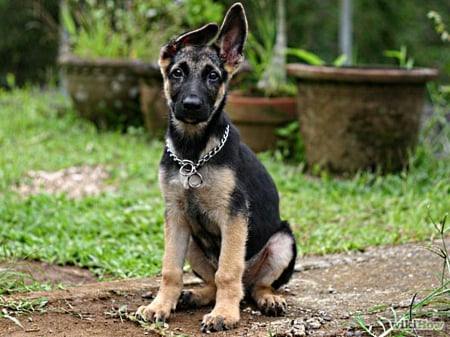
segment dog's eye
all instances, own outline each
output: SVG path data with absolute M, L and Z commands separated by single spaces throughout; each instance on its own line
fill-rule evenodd
M 208 80 L 213 81 L 215 81 L 219 79 L 219 74 L 215 71 L 210 71 L 208 74 Z
M 180 68 L 176 68 L 172 71 L 171 75 L 173 78 L 178 79 L 182 78 L 183 76 L 183 72 Z

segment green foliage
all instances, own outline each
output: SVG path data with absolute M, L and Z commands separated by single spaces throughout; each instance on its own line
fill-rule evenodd
M 324 65 L 327 63 L 317 55 L 307 50 L 299 48 L 290 48 L 287 50 L 287 54 L 295 57 L 311 65 L 320 66 Z
M 80 29 L 77 25 L 72 17 L 68 8 L 64 7 L 62 11 L 62 18 L 66 28 L 72 39 L 74 53 L 81 56 L 93 58 L 98 57 L 130 57 L 132 47 L 123 36 L 114 32 L 111 26 L 111 22 L 108 16 L 101 8 L 91 8 L 88 13 L 80 13 L 77 15 Z
M 41 281 L 33 277 L 30 273 L 24 272 L 17 270 L 18 266 L 19 268 L 21 263 L 13 259 L 7 263 L 4 263 L 0 268 L 0 299 L 2 295 L 7 295 L 12 293 L 23 292 L 35 291 L 40 290 L 47 290 L 52 289 L 50 285 L 46 283 L 41 283 Z M 5 256 L 6 255 L 6 251 L 4 251 Z
M 328 63 L 317 55 L 311 52 L 304 49 L 298 48 L 288 48 L 287 50 L 287 54 L 301 60 L 302 61 L 307 63 L 308 64 L 318 66 L 322 66 L 327 64 Z M 331 64 L 332 65 L 336 67 L 340 67 L 344 65 L 346 60 L 346 56 L 343 54 L 336 58 Z
M 398 64 L 401 68 L 408 69 L 412 69 L 414 65 L 414 59 L 410 57 L 408 57 L 407 48 L 405 45 L 402 45 L 400 49 L 401 50 L 390 50 L 384 51 L 384 55 L 387 57 L 397 60 Z
M 94 0 L 87 1 L 77 0 L 71 0 L 68 6 L 62 6 L 62 17 L 64 26 L 69 35 L 72 52 L 77 55 L 90 58 L 100 57 L 117 58 L 140 58 L 150 60 L 157 60 L 161 46 L 175 36 L 186 30 L 195 28 L 205 21 L 216 21 L 222 14 L 222 6 L 211 1 L 187 0 L 178 3 L 171 0 L 135 0 L 131 2 Z
M 154 1 L 150 3 L 142 1 L 134 1 L 131 6 L 122 2 L 94 0 L 88 2 L 76 0 L 72 0 L 68 6 L 62 6 L 62 18 L 64 26 L 70 38 L 71 51 L 76 55 L 89 58 L 103 57 L 112 58 L 121 58 L 136 57 L 156 59 L 161 45 L 171 37 L 171 31 L 164 32 L 169 27 L 179 27 L 177 19 L 174 15 L 176 5 L 171 1 Z M 167 13 L 162 13 L 161 7 L 165 9 L 167 4 Z M 150 57 L 146 54 L 151 52 Z M 153 9 L 152 5 L 157 7 Z
M 276 150 L 274 153 L 275 157 L 279 160 L 283 160 L 292 163 L 299 163 L 305 160 L 305 153 L 303 141 L 300 134 L 299 129 L 299 125 L 298 121 L 294 121 L 285 126 L 278 129 L 276 133 L 278 138 L 276 146 Z
M 445 42 L 450 42 L 450 35 L 447 29 L 446 25 L 442 19 L 441 15 L 438 12 L 434 11 L 429 11 L 427 15 L 428 18 L 433 22 L 435 30 L 439 35 L 442 41 Z
M 221 3 L 217 2 L 208 1 L 200 0 L 185 0 L 181 1 L 183 8 L 185 12 L 183 15 L 186 22 L 186 26 L 190 28 L 187 29 L 194 29 L 201 26 L 211 22 L 215 22 L 220 23 L 224 14 L 225 7 Z

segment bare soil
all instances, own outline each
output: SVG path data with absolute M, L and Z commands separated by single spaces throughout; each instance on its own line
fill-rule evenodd
M 110 185 L 106 185 L 104 182 L 109 176 L 107 172 L 107 168 L 103 166 L 99 166 L 93 167 L 85 165 L 83 166 L 78 166 L 65 168 L 57 171 L 30 171 L 24 176 L 19 184 L 13 188 L 24 197 L 39 193 L 44 191 L 49 194 L 66 193 L 69 198 L 81 198 L 90 195 L 97 195 L 104 191 L 112 191 L 116 188 Z
M 216 336 L 270 336 L 270 332 L 279 336 L 361 336 L 362 332 L 354 328 L 355 322 L 352 313 L 359 312 L 369 322 L 375 322 L 381 305 L 393 307 L 399 313 L 407 312 L 412 298 L 416 292 L 419 298 L 439 285 L 440 260 L 420 244 L 409 244 L 400 246 L 376 248 L 360 253 L 302 257 L 298 259 L 294 276 L 289 285 L 281 290 L 288 302 L 289 310 L 285 317 L 264 317 L 249 303 L 243 302 L 241 308 L 241 324 L 236 330 L 215 333 Z M 174 313 L 165 329 L 147 330 L 135 323 L 117 314 L 119 309 L 126 304 L 128 312 L 133 312 L 141 305 L 149 302 L 158 289 L 159 278 L 134 279 L 105 282 L 99 282 L 86 270 L 70 267 L 48 265 L 36 262 L 19 265 L 41 279 L 52 283 L 77 284 L 64 289 L 47 292 L 35 292 L 8 296 L 5 300 L 28 300 L 46 297 L 49 303 L 39 312 L 16 316 L 24 328 L 7 318 L 0 319 L 0 337 L 33 336 L 124 336 L 156 336 L 160 334 L 185 334 L 191 336 L 205 336 L 199 330 L 201 319 L 211 308 L 180 310 Z M 199 280 L 189 274 L 185 274 L 186 287 L 200 286 Z M 445 333 L 450 334 L 450 321 L 448 316 L 445 320 Z M 384 310 L 383 314 L 389 317 L 390 311 Z

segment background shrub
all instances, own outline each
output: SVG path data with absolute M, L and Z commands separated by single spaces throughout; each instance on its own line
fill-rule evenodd
M 0 86 L 7 86 L 7 76 L 9 74 L 14 74 L 15 85 L 22 85 L 27 82 L 43 84 L 54 78 L 56 58 L 58 49 L 58 0 L 0 0 Z M 8 82 L 12 82 L 10 78 Z
M 354 51 L 353 60 L 355 64 L 394 64 L 395 60 L 383 56 L 385 50 L 399 50 L 402 45 L 406 45 L 409 56 L 415 59 L 414 66 L 431 67 L 437 67 L 448 82 L 450 75 L 450 54 L 449 47 L 442 42 L 434 30 L 432 22 L 427 18 L 427 14 L 431 9 L 441 13 L 444 20 L 449 25 L 447 13 L 450 13 L 450 2 L 445 0 L 431 0 L 427 1 L 419 0 L 400 1 L 382 0 L 353 0 L 353 37 Z M 301 0 L 286 0 L 288 26 L 288 43 L 289 47 L 306 49 L 315 53 L 328 62 L 332 62 L 339 54 L 338 27 L 339 27 L 340 1 L 334 0 L 315 1 Z M 250 29 L 254 29 L 252 17 L 259 14 L 249 12 L 248 16 Z M 228 6 L 236 0 L 222 0 Z M 243 0 L 242 4 L 250 3 L 258 0 Z M 252 7 L 247 5 L 247 11 Z

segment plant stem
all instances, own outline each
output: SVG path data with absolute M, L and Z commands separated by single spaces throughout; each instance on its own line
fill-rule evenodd
M 261 79 L 258 84 L 258 87 L 262 89 L 267 93 L 276 92 L 280 83 L 286 83 L 286 74 L 285 70 L 286 66 L 286 51 L 287 47 L 286 28 L 285 0 L 277 0 L 277 19 L 276 38 L 271 57 L 270 63 L 264 72 Z
M 273 69 L 279 71 L 274 71 L 277 75 L 279 82 L 286 82 L 286 73 L 284 70 L 286 66 L 286 50 L 287 46 L 286 29 L 286 19 L 285 4 L 285 0 L 277 0 L 277 30 L 276 39 L 272 61 Z

